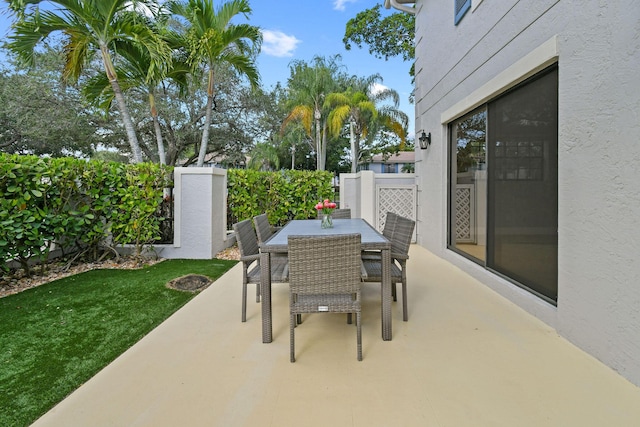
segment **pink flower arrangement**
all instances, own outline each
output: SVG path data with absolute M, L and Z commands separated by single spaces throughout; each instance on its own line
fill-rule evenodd
M 315 209 L 320 212 L 321 210 L 323 214 L 331 214 L 333 210 L 337 207 L 337 203 L 331 202 L 327 199 L 323 200 L 325 201 L 319 202 L 316 206 L 315 204 Z

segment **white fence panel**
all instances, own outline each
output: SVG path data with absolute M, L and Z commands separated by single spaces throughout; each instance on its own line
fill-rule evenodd
M 376 216 L 376 228 L 381 231 L 384 227 L 387 213 L 391 212 L 404 217 L 416 220 L 416 185 L 376 185 L 376 205 L 377 209 Z M 412 240 L 414 243 L 416 240 L 416 229 L 414 229 Z

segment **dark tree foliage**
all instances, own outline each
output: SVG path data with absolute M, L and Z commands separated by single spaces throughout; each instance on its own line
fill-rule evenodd
M 245 167 L 245 155 L 250 149 L 255 139 L 265 132 L 256 117 L 262 112 L 262 98 L 239 76 L 228 67 L 221 67 L 216 71 L 218 78 L 218 87 L 213 100 L 213 109 L 206 160 L 229 167 Z M 162 132 L 168 165 L 195 165 L 198 156 L 205 114 L 204 105 L 206 98 L 205 88 L 193 78 L 187 93 L 181 94 L 179 89 L 173 85 L 163 85 L 158 91 L 156 99 L 159 123 Z M 148 112 L 148 101 L 146 97 L 134 91 L 128 91 L 127 95 L 132 116 L 137 123 L 140 145 L 145 157 L 157 162 L 158 157 L 153 124 Z M 110 111 L 111 120 L 119 120 L 118 110 L 112 107 Z M 127 152 L 127 146 L 123 144 L 118 147 L 122 152 Z
M 393 13 L 387 16 L 383 17 L 380 10 L 381 5 L 379 4 L 374 7 L 361 12 L 347 22 L 343 42 L 347 50 L 351 49 L 353 44 L 361 49 L 363 45 L 368 45 L 370 53 L 378 58 L 387 60 L 391 57 L 401 56 L 404 61 L 413 61 L 415 57 L 414 39 L 415 35 L 415 16 L 407 13 Z M 410 73 L 413 75 L 413 65 Z
M 56 157 L 73 155 L 89 157 L 99 145 L 110 145 L 115 136 L 105 127 L 106 123 L 87 106 L 76 87 L 63 84 L 61 77 L 60 54 L 52 50 L 37 54 L 36 66 L 28 70 L 19 70 L 10 61 L 5 69 L 0 71 L 0 151 L 7 153 L 45 155 Z

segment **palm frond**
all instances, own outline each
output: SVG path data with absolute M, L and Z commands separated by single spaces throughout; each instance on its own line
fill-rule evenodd
M 82 94 L 91 104 L 99 108 L 108 114 L 115 96 L 110 83 L 104 72 L 91 77 L 82 88 Z
M 90 37 L 85 32 L 78 32 L 71 30 L 64 32 L 68 35 L 67 42 L 63 49 L 65 56 L 65 61 L 63 73 L 63 79 L 74 82 L 79 78 L 84 68 L 91 49 L 92 41 Z
M 218 10 L 216 14 L 217 27 L 220 29 L 227 27 L 233 18 L 240 13 L 244 14 L 246 16 L 252 12 L 252 11 L 247 0 L 233 0 L 224 3 Z
M 328 117 L 328 123 L 329 131 L 330 135 L 334 136 L 338 136 L 342 130 L 343 126 L 348 120 L 351 114 L 351 108 L 347 105 L 342 105 L 332 110 Z
M 241 75 L 246 76 L 253 89 L 258 87 L 260 83 L 260 77 L 259 72 L 253 61 L 249 58 L 243 55 L 232 52 L 224 52 L 219 58 L 220 61 L 228 64 Z
M 301 123 L 307 135 L 311 137 L 311 129 L 313 118 L 313 110 L 309 106 L 305 105 L 298 105 L 292 109 L 288 116 L 284 120 L 281 129 L 284 130 L 290 123 L 295 122 Z

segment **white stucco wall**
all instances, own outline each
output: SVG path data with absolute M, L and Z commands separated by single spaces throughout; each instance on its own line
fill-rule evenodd
M 416 173 L 419 185 L 418 243 L 459 266 L 501 294 L 556 328 L 560 334 L 613 368 L 634 383 L 640 385 L 640 239 L 640 229 L 636 224 L 640 209 L 640 113 L 640 1 L 622 0 L 605 2 L 557 0 L 518 1 L 514 0 L 485 0 L 467 13 L 457 27 L 453 23 L 453 1 L 418 0 L 416 28 L 416 131 L 432 132 L 432 143 L 428 150 L 416 150 Z M 559 283 L 558 306 L 554 307 L 446 249 L 447 235 L 447 122 L 467 112 L 546 66 L 550 61 L 559 63 Z
M 160 256 L 167 258 L 212 259 L 220 251 L 227 247 L 232 243 L 228 238 L 226 220 L 226 208 L 227 182 L 225 169 L 206 167 L 195 168 L 178 167 L 174 168 L 174 244 L 158 245 L 154 247 Z

